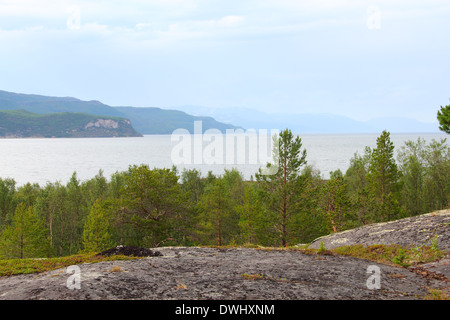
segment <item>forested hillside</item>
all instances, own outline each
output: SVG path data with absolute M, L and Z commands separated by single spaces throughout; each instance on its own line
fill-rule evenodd
M 20 109 L 39 114 L 66 113 L 82 113 L 105 117 L 118 117 L 125 118 L 131 121 L 132 126 L 141 134 L 170 134 L 177 129 L 185 129 L 192 133 L 193 129 L 194 121 L 202 121 L 202 127 L 203 131 L 210 129 L 217 129 L 223 132 L 227 129 L 236 129 L 237 127 L 217 121 L 210 117 L 193 116 L 184 112 L 175 110 L 168 110 L 155 107 L 139 108 L 141 107 L 113 107 L 94 100 L 92 101 L 84 101 L 76 98 L 68 97 L 56 97 L 28 94 L 22 94 L 9 92 L 0 90 L 0 110 L 18 110 Z M 47 127 L 52 123 L 46 123 Z
M 426 143 L 422 140 L 408 142 L 398 150 L 398 158 L 394 160 L 394 148 L 388 131 L 378 136 L 376 149 L 366 148 L 365 154 L 355 154 L 346 172 L 332 172 L 329 180 L 321 180 L 320 173 L 308 164 L 307 150 L 303 148 L 301 139 L 285 129 L 279 136 L 278 171 L 269 177 L 258 171 L 252 181 L 245 181 L 237 170 L 229 170 L 219 176 L 209 173 L 205 176 L 195 169 L 179 172 L 175 169 L 150 168 L 145 165 L 131 165 L 127 171 L 118 172 L 107 178 L 100 172 L 90 180 L 80 181 L 75 173 L 66 185 L 56 182 L 43 186 L 28 184 L 18 187 L 12 179 L 0 178 L 0 258 L 50 257 L 65 256 L 85 251 L 96 252 L 117 245 L 132 245 L 150 247 L 161 245 L 209 245 L 254 244 L 269 246 L 286 246 L 309 242 L 320 236 L 376 222 L 387 221 L 420 214 L 450 207 L 450 149 L 445 140 Z
M 15 138 L 40 137 L 50 138 L 53 137 L 135 137 L 142 136 L 131 125 L 130 121 L 124 118 L 99 116 L 81 113 L 71 113 L 67 112 L 63 113 L 39 114 L 20 109 L 16 110 L 0 111 L 0 137 Z

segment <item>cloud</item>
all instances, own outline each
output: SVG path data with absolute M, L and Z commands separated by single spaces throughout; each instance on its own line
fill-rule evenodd
M 444 9 L 450 10 L 446 0 L 427 0 L 427 10 L 421 11 L 423 6 L 416 0 L 376 0 L 372 1 L 350 0 L 312 0 L 308 1 L 290 0 L 256 0 L 226 1 L 226 6 L 219 0 L 99 0 L 95 1 L 79 0 L 2 0 L 0 4 L 0 30 L 25 29 L 36 26 L 43 26 L 45 30 L 62 29 L 83 29 L 102 36 L 109 35 L 119 39 L 123 36 L 133 34 L 133 39 L 151 39 L 165 37 L 168 42 L 172 40 L 231 37 L 236 38 L 271 35 L 290 35 L 306 30 L 353 25 L 364 28 L 366 24 L 367 10 L 371 5 L 379 6 L 383 19 L 417 19 L 421 17 L 437 15 Z
M 450 1 L 446 0 L 334 0 L 63 0 L 0 0 L 0 59 L 11 62 L 2 71 L 6 75 L 0 85 L 13 91 L 20 91 L 28 83 L 29 92 L 39 92 L 33 88 L 47 87 L 49 95 L 59 87 L 65 89 L 64 94 L 78 94 L 71 91 L 78 87 L 80 93 L 91 92 L 91 99 L 103 99 L 100 91 L 112 103 L 119 101 L 141 105 L 175 105 L 183 103 L 225 106 L 235 104 L 279 109 L 281 105 L 322 109 L 342 106 L 362 114 L 366 112 L 361 105 L 369 104 L 373 110 L 393 108 L 394 103 L 422 107 L 448 91 L 448 73 L 446 32 L 449 28 Z M 381 11 L 381 28 L 372 30 L 367 27 L 368 8 L 373 5 Z M 421 94 L 412 98 L 400 86 Z M 401 92 L 406 102 L 389 93 Z

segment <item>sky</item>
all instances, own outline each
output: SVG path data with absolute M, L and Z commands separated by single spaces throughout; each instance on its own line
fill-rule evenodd
M 97 100 L 112 106 L 158 107 L 172 109 L 187 105 L 214 108 L 243 107 L 271 113 L 327 113 L 344 115 L 356 120 L 366 120 L 379 117 L 407 117 L 426 122 L 435 122 L 439 106 L 450 104 L 450 0 L 381 0 L 377 1 L 351 0 L 92 0 L 0 0 L 0 90 L 56 96 L 70 96 L 85 100 Z

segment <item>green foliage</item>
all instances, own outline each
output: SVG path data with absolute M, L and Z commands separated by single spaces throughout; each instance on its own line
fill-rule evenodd
M 446 105 L 448 106 L 441 106 L 439 112 L 438 110 L 437 118 L 439 122 L 440 126 L 439 127 L 440 130 L 448 134 L 450 134 L 450 105 Z
M 370 147 L 366 147 L 365 152 L 362 156 L 357 153 L 354 154 L 353 158 L 350 159 L 349 167 L 346 172 L 344 178 L 345 182 L 348 186 L 350 192 L 356 193 L 367 188 L 368 183 L 367 180 L 367 176 L 369 169 L 369 164 L 371 161 L 372 151 Z
M 404 249 L 399 249 L 398 253 L 392 260 L 392 262 L 396 264 L 405 267 L 407 267 L 411 264 L 405 263 L 405 261 L 407 257 Z
M 204 239 L 208 242 L 212 242 L 212 239 L 216 239 L 215 243 L 219 246 L 224 244 L 224 238 L 229 236 L 231 232 L 225 232 L 225 228 L 228 227 L 232 228 L 233 226 L 230 220 L 233 220 L 233 208 L 230 189 L 228 187 L 227 181 L 222 177 L 217 177 L 212 183 L 208 184 L 201 199 L 201 206 L 203 214 L 203 233 Z
M 265 226 L 268 226 L 263 219 L 265 212 L 262 200 L 259 194 L 255 183 L 246 183 L 244 189 L 242 203 L 236 205 L 235 209 L 237 214 L 239 215 L 239 221 L 238 223 L 243 237 L 243 241 L 247 244 L 262 243 L 263 241 Z
M 369 163 L 369 167 L 367 175 L 368 186 L 368 190 L 373 201 L 372 203 L 375 214 L 374 221 L 384 221 L 399 217 L 398 216 L 399 171 L 394 158 L 394 145 L 390 138 L 390 133 L 384 130 L 380 137 L 377 138 L 377 147 L 373 149 Z
M 426 144 L 424 140 L 406 142 L 399 150 L 397 164 L 393 158 L 394 148 L 387 131 L 377 139 L 377 147 L 373 150 L 367 147 L 363 155 L 355 154 L 345 174 L 338 170 L 330 173 L 330 179 L 324 180 L 317 169 L 307 163 L 300 138 L 285 130 L 275 137 L 275 165 L 266 165 L 275 170 L 274 175 L 263 175 L 261 169 L 256 175 L 256 181 L 245 181 L 236 169 L 224 171 L 223 175 L 216 175 L 209 171 L 204 177 L 198 169 L 184 170 L 180 175 L 176 169 L 151 169 L 146 165 L 135 165 L 122 172 L 116 172 L 107 179 L 101 171 L 90 180 L 80 181 L 75 171 L 68 184 L 48 183 L 44 186 L 28 183 L 17 187 L 13 179 L 0 179 L 0 257 L 61 257 L 89 251 L 98 251 L 117 245 L 155 246 L 162 245 L 185 245 L 254 246 L 275 247 L 307 243 L 321 236 L 357 227 L 364 224 L 420 214 L 448 207 L 450 198 L 450 149 L 444 139 Z M 421 246 L 403 251 L 376 247 L 365 250 L 352 248 L 353 254 L 384 256 L 387 261 L 405 265 L 420 260 L 439 256 L 436 239 L 432 239 L 431 246 Z
M 425 149 L 425 159 L 426 171 L 425 184 L 427 209 L 431 209 L 434 210 L 439 209 L 441 210 L 449 206 L 450 182 L 450 148 L 446 143 L 446 139 L 442 139 L 439 141 L 433 140 Z
M 425 296 L 424 299 L 425 300 L 444 300 L 449 301 L 450 299 L 450 295 L 446 292 L 443 290 L 428 288 L 427 288 L 429 292 L 429 295 Z
M 15 186 L 15 181 L 12 179 L 0 179 L 0 232 L 9 222 L 10 224 L 11 217 L 14 211 L 16 201 L 15 200 L 15 195 L 16 191 Z
M 425 156 L 425 141 L 419 138 L 417 142 L 411 141 L 407 141 L 404 146 L 401 147 L 398 154 L 399 166 L 401 173 L 401 178 L 400 180 L 402 185 L 401 196 L 401 204 L 403 212 L 407 213 L 407 215 L 414 216 L 419 214 L 425 212 L 426 208 L 425 203 L 425 179 L 426 175 Z
M 12 259 L 17 258 L 21 259 L 26 258 L 44 257 L 48 255 L 49 247 L 47 236 L 47 232 L 42 221 L 35 212 L 33 207 L 27 207 L 21 202 L 16 209 L 11 224 L 3 230 L 0 236 L 0 258 Z
M 67 97 L 54 97 L 13 93 L 0 90 L 0 101 L 2 101 L 2 109 L 13 110 L 22 109 L 20 114 L 24 114 L 24 110 L 36 114 L 44 115 L 49 118 L 51 114 L 59 113 L 59 116 L 52 116 L 51 121 L 58 120 L 64 118 L 68 120 L 70 125 L 75 124 L 75 121 L 70 121 L 68 114 L 78 113 L 87 114 L 98 119 L 99 115 L 103 119 L 129 119 L 133 125 L 134 129 L 131 126 L 123 126 L 130 129 L 122 134 L 138 134 L 133 130 L 135 129 L 142 134 L 171 134 L 175 129 L 184 128 L 188 130 L 192 133 L 194 121 L 202 121 L 203 131 L 213 128 L 221 130 L 223 133 L 227 129 L 237 129 L 237 127 L 227 124 L 219 122 L 210 117 L 193 116 L 181 111 L 175 110 L 169 110 L 153 107 L 149 108 L 135 107 L 112 107 L 104 104 L 98 101 L 83 101 L 75 98 Z M 56 128 L 60 127 L 60 123 L 45 122 L 50 124 Z M 42 129 L 47 131 L 48 128 L 38 128 L 34 127 L 33 130 L 38 129 L 40 133 Z M 74 117 L 73 120 L 77 120 L 80 117 Z
M 122 118 L 101 116 L 102 120 L 114 120 L 117 124 L 117 128 L 91 126 L 87 127 L 88 124 L 97 122 L 99 116 L 88 114 L 70 112 L 43 114 L 39 114 L 20 109 L 21 110 L 0 110 L 0 137 L 10 136 L 17 137 L 94 137 L 131 136 L 142 136 L 136 132 L 127 119 Z
M 146 165 L 142 165 L 138 166 L 134 165 L 129 167 L 121 193 L 120 212 L 120 223 L 131 225 L 135 233 L 141 233 L 143 237 L 140 245 L 153 246 L 166 239 L 171 238 L 174 230 L 178 230 L 190 222 L 187 214 L 189 210 L 186 199 L 186 194 L 182 193 L 182 188 L 178 182 L 179 178 L 173 168 L 171 169 L 151 169 Z
M 274 142 L 273 158 L 276 165 L 276 173 L 271 175 L 264 175 L 261 169 L 257 175 L 256 173 L 256 178 L 265 193 L 269 210 L 275 214 L 274 227 L 278 232 L 280 241 L 282 246 L 287 246 L 291 238 L 291 229 L 296 220 L 296 214 L 303 209 L 305 202 L 301 200 L 306 194 L 310 181 L 307 176 L 301 174 L 301 169 L 306 163 L 306 149 L 302 150 L 302 142 L 300 137 L 294 137 L 294 135 L 288 128 L 274 138 Z M 272 164 L 268 164 L 267 169 L 273 168 Z
M 362 245 L 344 246 L 331 250 L 335 253 L 342 255 L 356 257 L 387 264 L 391 263 L 403 267 L 407 267 L 415 263 L 424 263 L 434 261 L 443 257 L 447 252 L 435 249 L 428 246 L 408 247 L 403 247 L 399 245 L 386 245 L 378 244 L 367 246 Z M 417 255 L 419 251 L 421 255 Z
M 113 246 L 111 231 L 112 225 L 111 217 L 108 211 L 102 205 L 101 201 L 97 200 L 92 207 L 85 223 L 83 231 L 83 246 L 85 252 L 100 252 L 110 248 Z
M 198 202 L 203 193 L 205 185 L 204 181 L 202 179 L 200 171 L 194 169 L 188 170 L 184 169 L 181 176 L 181 186 L 184 192 L 187 193 L 190 200 L 194 202 Z
M 319 207 L 329 228 L 329 232 L 339 232 L 348 228 L 348 222 L 355 219 L 351 211 L 351 203 L 348 191 L 342 173 L 335 173 L 337 172 L 331 174 L 330 179 L 322 185 L 319 191 Z
M 326 251 L 326 249 L 324 245 L 323 241 L 321 241 L 320 244 L 318 251 L 318 253 L 322 253 Z
M 79 254 L 70 256 L 45 259 L 36 259 L 32 258 L 24 259 L 16 259 L 0 260 L 0 276 L 9 276 L 22 274 L 39 273 L 59 269 L 65 268 L 69 266 L 86 263 L 94 263 L 107 261 L 132 260 L 140 259 L 142 258 L 119 255 L 115 255 L 107 257 L 99 256 L 95 253 L 89 253 L 87 254 Z

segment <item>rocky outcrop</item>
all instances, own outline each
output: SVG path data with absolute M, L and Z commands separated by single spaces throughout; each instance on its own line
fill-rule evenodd
M 316 239 L 311 244 L 308 248 L 318 249 L 322 241 L 326 249 L 332 249 L 343 246 L 356 245 L 360 244 L 362 245 L 385 244 L 385 245 L 396 244 L 400 245 L 404 247 L 427 245 L 432 245 L 432 240 L 436 240 L 438 249 L 450 251 L 450 209 L 430 213 L 389 222 L 366 225 L 355 229 L 333 234 Z
M 84 128 L 87 129 L 93 127 L 100 128 L 113 129 L 117 129 L 119 126 L 119 122 L 117 121 L 112 120 L 108 119 L 98 119 L 94 122 L 92 121 L 87 124 L 86 124 Z
M 79 286 L 74 288 L 70 286 L 74 272 L 74 268 L 66 268 L 43 273 L 5 277 L 0 279 L 0 300 L 14 299 L 19 300 L 107 300 L 126 299 L 149 300 L 312 300 L 318 299 L 339 300 L 405 300 L 421 299 L 429 293 L 429 288 L 441 288 L 448 286 L 448 282 L 425 277 L 420 274 L 401 268 L 379 264 L 366 260 L 335 255 L 308 254 L 299 250 L 275 250 L 240 248 L 223 249 L 219 248 L 180 247 L 155 248 L 161 255 L 137 260 L 104 262 L 78 265 Z M 380 280 L 378 288 L 371 286 L 372 271 L 378 268 Z
M 115 119 L 117 120 L 109 119 L 98 118 L 88 122 L 82 127 L 76 128 L 70 131 L 66 131 L 67 134 L 72 137 L 138 137 L 143 136 L 136 131 L 133 127 L 131 123 L 128 119 Z

